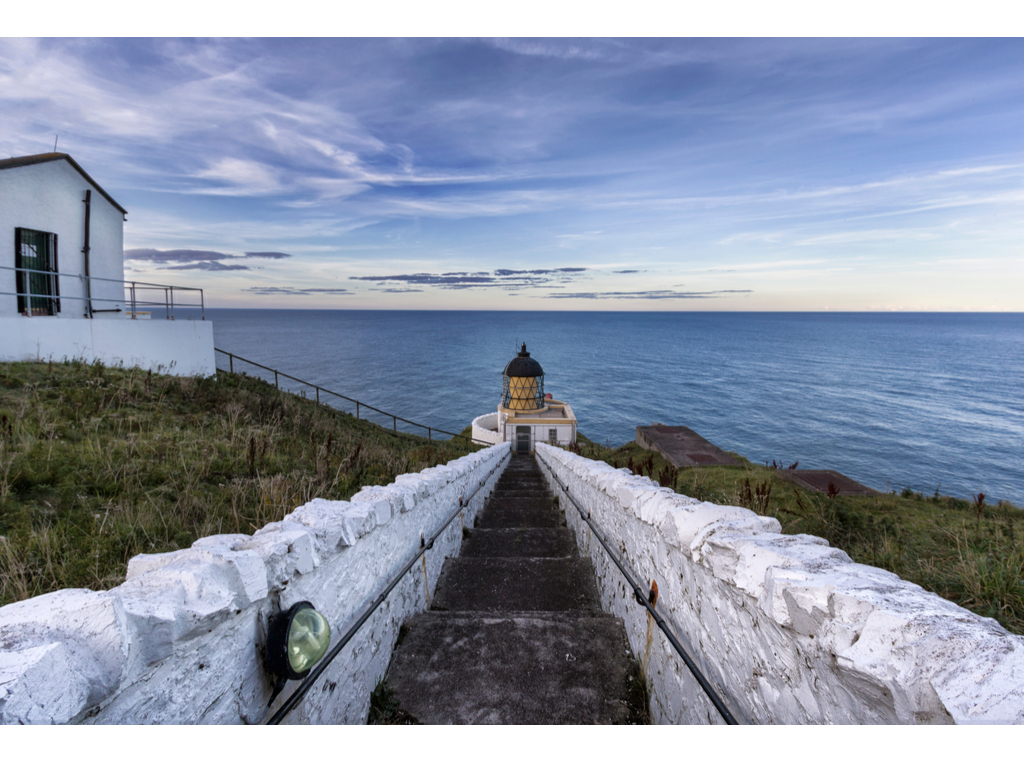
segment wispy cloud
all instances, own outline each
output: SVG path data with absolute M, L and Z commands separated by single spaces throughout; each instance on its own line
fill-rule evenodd
M 275 260 L 291 258 L 291 254 L 276 251 L 260 252 L 246 252 L 241 255 L 208 250 L 136 248 L 123 251 L 127 262 L 145 262 L 160 265 L 165 269 L 174 270 L 225 271 L 249 271 L 252 267 L 242 264 L 223 264 L 223 260 L 252 259 L 270 259 Z
M 857 265 L 867 285 L 882 285 L 882 262 L 910 267 L 936 255 L 983 270 L 969 290 L 987 284 L 1008 297 L 1013 283 L 995 263 L 1014 265 L 1024 196 L 1024 153 L 1013 127 L 1024 121 L 1024 49 L 1014 40 L 557 39 L 263 40 L 0 39 L 0 157 L 48 151 L 55 137 L 130 213 L 124 234 L 132 273 L 181 270 L 222 296 L 312 296 L 328 274 L 370 306 L 398 306 L 404 292 L 415 306 L 514 306 L 504 298 L 514 292 L 541 305 L 550 292 L 567 309 L 607 301 L 719 298 L 723 307 L 731 293 L 663 289 L 700 272 L 735 271 L 759 300 L 793 308 L 818 306 L 817 273 Z M 284 293 L 243 291 L 239 271 L 260 276 Z M 914 292 L 936 290 L 922 283 L 904 287 L 908 305 L 937 303 Z M 964 307 L 988 300 L 964 294 Z

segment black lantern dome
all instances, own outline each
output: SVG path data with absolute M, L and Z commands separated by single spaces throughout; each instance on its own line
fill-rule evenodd
M 521 350 L 516 357 L 511 360 L 506 366 L 503 373 L 508 377 L 536 377 L 545 375 L 543 369 L 539 363 L 535 359 L 531 358 L 530 354 L 526 349 L 526 344 L 523 342 Z
M 545 396 L 543 387 L 544 371 L 540 364 L 531 358 L 524 342 L 521 351 L 506 366 L 503 373 L 504 385 L 503 390 L 502 405 L 507 408 L 519 410 L 538 410 L 544 407 Z

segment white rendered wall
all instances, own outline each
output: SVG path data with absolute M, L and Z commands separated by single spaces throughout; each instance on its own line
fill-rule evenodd
M 472 423 L 472 437 L 474 440 L 494 445 L 502 442 L 502 435 L 497 431 L 498 425 L 498 412 L 477 416 Z
M 527 426 L 531 429 L 531 445 L 538 443 L 550 443 L 550 430 L 556 430 L 556 440 L 558 445 L 567 445 L 574 442 L 575 437 L 573 425 L 560 423 L 552 424 L 526 424 L 510 422 L 506 422 L 504 436 L 505 441 L 514 442 L 516 438 L 517 428 Z
M 0 361 L 49 361 L 82 360 L 90 363 L 98 359 L 109 366 L 135 367 L 183 376 L 212 376 L 216 374 L 212 322 L 192 320 L 133 320 L 120 315 L 101 319 L 54 317 L 0 317 Z
M 0 266 L 13 268 L 15 228 L 19 227 L 58 234 L 58 268 L 61 273 L 84 274 L 84 246 L 85 191 L 91 188 L 90 247 L 90 273 L 93 277 L 123 280 L 123 215 L 65 159 L 0 170 Z M 83 300 L 62 298 L 64 295 L 85 296 L 85 281 L 61 275 L 58 285 L 62 296 L 60 318 L 84 318 L 85 305 Z M 121 284 L 92 281 L 94 309 L 123 308 L 124 291 Z M 13 295 L 0 295 L 0 317 L 17 316 L 17 298 Z M 0 291 L 12 294 L 16 291 L 15 272 L 3 268 L 0 272 Z
M 563 484 L 588 509 L 596 525 L 641 584 L 656 580 L 659 588 L 657 607 L 741 723 L 1024 723 L 1024 638 L 884 570 L 853 563 L 848 555 L 816 537 L 782 535 L 778 521 L 741 508 L 702 503 L 659 487 L 653 480 L 538 443 L 538 464 L 552 482 L 582 552 L 593 560 L 604 609 L 624 619 L 631 645 L 652 686 L 652 720 L 661 723 L 713 723 L 722 721 L 664 635 L 633 596 L 620 573 L 561 490 Z
M 265 720 L 273 683 L 261 664 L 262 641 L 270 615 L 307 599 L 328 617 L 335 642 L 388 581 L 392 573 L 419 547 L 421 532 L 429 536 L 479 486 L 468 505 L 350 641 L 298 707 L 286 718 L 285 723 L 363 723 L 367 719 L 371 691 L 385 674 L 401 623 L 427 608 L 445 558 L 458 555 L 464 525 L 470 528 L 509 456 L 508 446 L 495 446 L 416 474 L 401 475 L 387 487 L 366 487 L 349 502 L 314 500 L 252 535 L 220 535 L 199 540 L 188 550 L 132 558 L 125 583 L 109 591 L 63 590 L 0 608 L 0 723 L 258 723 Z M 274 704 L 275 712 L 299 683 L 291 682 Z

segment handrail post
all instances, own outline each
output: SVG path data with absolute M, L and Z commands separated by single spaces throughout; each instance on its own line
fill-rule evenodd
M 319 386 L 315 387 L 316 391 L 316 400 L 317 404 L 320 404 L 320 398 L 319 391 L 320 393 Z
M 274 368 L 275 378 L 275 388 L 280 389 L 279 385 L 278 374 L 278 370 Z
M 229 370 L 233 375 L 233 354 L 229 353 Z
M 131 286 L 131 299 L 132 315 L 132 319 L 138 319 L 137 309 L 136 294 L 136 285 L 134 281 L 132 281 Z
M 174 287 L 170 285 L 170 310 L 171 314 L 170 319 L 174 321 L 174 294 L 173 296 Z
M 397 436 L 397 417 L 393 415 L 393 431 L 396 436 Z
M 200 288 L 201 306 L 201 317 L 205 322 L 205 305 L 204 290 Z
M 359 416 L 359 408 L 360 404 L 359 401 L 356 401 L 356 417 L 358 420 Z
M 432 442 L 431 435 L 431 429 L 432 428 L 428 427 L 428 444 Z

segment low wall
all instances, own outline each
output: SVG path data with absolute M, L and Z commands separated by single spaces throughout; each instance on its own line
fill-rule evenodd
M 386 672 L 402 621 L 426 609 L 445 558 L 458 555 L 464 525 L 470 528 L 509 456 L 508 447 L 498 445 L 416 474 L 401 475 L 387 487 L 366 487 L 349 502 L 314 500 L 252 535 L 218 535 L 196 541 L 189 550 L 135 557 L 129 562 L 127 581 L 110 591 L 63 590 L 0 608 L 0 723 L 263 723 L 274 682 L 262 666 L 262 643 L 270 615 L 307 599 L 329 619 L 335 641 L 384 586 L 397 567 L 419 548 L 421 532 L 428 536 L 483 482 L 459 520 L 455 519 L 332 663 L 285 723 L 362 723 L 367 719 L 371 691 Z M 291 682 L 274 704 L 275 710 L 299 683 Z
M 661 723 L 716 723 L 722 719 L 644 608 L 638 605 L 621 574 L 560 489 L 566 485 L 639 582 L 658 581 L 658 609 L 740 722 L 754 723 L 1024 723 L 1024 638 L 884 570 L 853 563 L 848 555 L 816 537 L 782 535 L 778 521 L 741 508 L 703 503 L 659 487 L 655 482 L 548 445 L 537 444 L 538 463 L 552 483 L 582 552 L 594 562 L 604 609 L 624 619 L 632 648 L 644 668 L 652 689 L 652 720 Z
M 60 361 L 76 359 L 91 363 L 98 359 L 108 366 L 135 367 L 183 376 L 212 376 L 216 374 L 212 322 L 192 320 L 132 320 L 119 316 L 92 319 L 53 317 L 0 317 L 0 361 Z
M 499 421 L 497 412 L 482 415 L 475 418 L 472 423 L 472 438 L 478 441 L 494 445 L 502 442 L 502 435 L 497 431 Z

